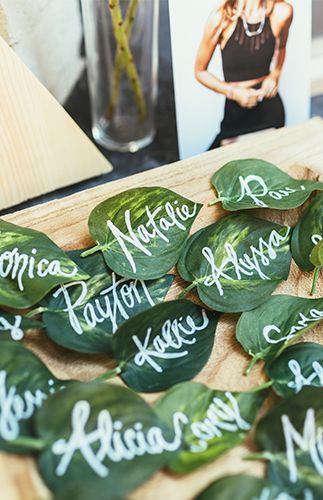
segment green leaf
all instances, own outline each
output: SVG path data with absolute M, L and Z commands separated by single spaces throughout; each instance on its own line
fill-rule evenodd
M 291 241 L 291 249 L 293 258 L 298 266 L 304 271 L 311 271 L 314 267 L 310 260 L 310 255 L 314 247 L 319 241 L 323 239 L 323 193 L 321 193 L 315 197 L 311 203 L 303 213 L 298 223 L 294 228 Z
M 145 282 L 141 280 L 128 280 L 118 277 L 108 269 L 101 253 L 81 259 L 80 257 L 81 250 L 68 254 L 79 265 L 80 261 L 83 268 L 90 277 L 87 281 L 73 282 L 58 288 L 55 292 L 50 294 L 42 303 L 47 309 L 43 315 L 43 320 L 46 327 L 47 335 L 56 343 L 72 350 L 85 353 L 106 352 L 111 352 L 111 346 L 112 338 L 118 327 L 125 321 L 131 317 L 163 300 L 173 281 L 174 276 L 168 275 L 156 280 L 152 280 Z
M 81 482 L 93 486 L 92 498 L 101 498 L 104 492 L 108 500 L 121 497 L 145 481 L 168 462 L 181 446 L 181 437 L 176 435 L 161 422 L 156 413 L 137 395 L 126 388 L 97 382 L 86 384 L 74 383 L 64 391 L 51 397 L 37 413 L 35 420 L 35 427 L 38 437 L 46 443 L 46 447 L 39 457 L 39 468 L 43 478 L 53 491 L 73 488 Z
M 199 306 L 187 300 L 175 300 L 160 304 L 130 319 L 119 328 L 112 342 L 114 355 L 121 367 L 121 377 L 128 386 L 137 391 L 152 392 L 163 390 L 179 382 L 191 379 L 204 367 L 211 353 L 214 340 L 215 331 L 219 315 L 212 312 L 207 312 Z
M 43 233 L 6 222 L 0 219 L 0 304 L 15 309 L 24 309 L 32 306 L 41 300 L 51 289 L 60 284 L 82 279 L 86 279 L 89 277 L 71 261 L 64 252 Z
M 281 488 L 287 490 L 289 494 L 303 496 L 304 490 L 308 489 L 312 495 L 307 498 L 322 499 L 323 466 L 323 388 L 305 387 L 300 393 L 282 401 L 275 406 L 259 422 L 256 429 L 256 443 L 266 451 L 266 458 L 270 460 L 269 471 L 269 480 Z
M 258 360 L 270 361 L 278 355 L 291 344 L 298 340 L 304 333 L 313 328 L 323 319 L 323 299 L 309 299 L 285 295 L 276 295 L 269 298 L 267 302 L 253 310 L 242 314 L 239 319 L 236 328 L 236 337 L 239 342 L 247 353 L 253 357 L 255 362 Z
M 195 500 L 213 500 L 217 499 L 222 500 L 233 500 L 237 499 L 242 500 L 277 500 L 282 492 L 274 485 L 263 479 L 248 475 L 244 475 L 232 475 L 220 478 L 214 482 L 198 495 Z M 293 500 L 290 497 L 289 500 Z
M 174 428 L 175 433 L 182 432 L 183 448 L 175 458 L 168 464 L 168 468 L 177 473 L 187 473 L 216 458 L 242 442 L 249 431 L 266 396 L 266 390 L 235 393 L 213 390 L 202 384 L 186 382 L 178 385 L 166 392 L 155 404 L 155 410 L 165 424 Z
M 218 197 L 215 202 L 221 201 L 224 209 L 232 211 L 255 208 L 263 208 L 280 209 L 284 210 L 298 207 L 303 204 L 314 190 L 323 190 L 323 183 L 321 182 L 294 179 L 271 163 L 258 159 L 244 159 L 232 161 L 226 164 L 212 176 L 212 184 L 218 193 Z
M 190 281 L 196 285 L 199 297 L 208 306 L 216 310 L 226 312 L 238 312 L 252 309 L 267 300 L 279 283 L 288 277 L 291 260 L 289 248 L 290 228 L 243 214 L 232 214 L 221 219 L 215 223 L 200 230 L 189 239 L 178 264 L 178 271 L 185 280 Z
M 268 376 L 273 382 L 272 387 L 278 395 L 285 398 L 301 391 L 306 386 L 323 387 L 323 345 L 307 342 L 305 343 L 299 343 L 288 348 L 277 358 L 266 365 L 266 372 Z
M 148 187 L 131 189 L 106 200 L 95 207 L 92 211 L 89 218 L 89 229 L 92 237 L 97 243 L 97 247 L 84 252 L 84 256 L 101 249 L 109 268 L 121 276 L 129 278 L 146 279 L 154 279 L 165 275 L 177 262 L 183 245 L 194 221 L 202 206 L 189 200 L 170 190 L 159 187 Z
M 313 283 L 311 291 L 311 295 L 315 294 L 316 290 L 316 286 L 318 278 L 320 272 L 323 267 L 323 240 L 320 240 L 313 249 L 310 255 L 310 261 L 313 265 L 315 267 L 313 279 Z
M 33 436 L 32 421 L 33 416 L 37 408 L 41 407 L 48 396 L 56 391 L 65 387 L 69 382 L 57 380 L 41 361 L 32 352 L 21 345 L 10 341 L 0 341 L 0 449 L 16 453 L 22 453 L 27 452 L 25 448 L 13 444 L 13 441 L 21 436 Z
M 32 329 L 42 328 L 42 323 L 17 314 L 10 314 L 0 310 L 0 340 L 11 340 L 18 341 L 22 340 L 25 335 L 25 332 Z

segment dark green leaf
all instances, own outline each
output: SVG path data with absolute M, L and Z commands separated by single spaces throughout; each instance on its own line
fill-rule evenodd
M 0 340 L 9 340 L 20 341 L 24 337 L 26 330 L 33 329 L 42 328 L 42 323 L 17 314 L 16 315 L 7 313 L 0 311 Z
M 106 267 L 102 254 L 98 253 L 83 259 L 79 258 L 81 251 L 70 252 L 70 256 L 78 265 L 82 260 L 82 267 L 90 275 L 90 279 L 86 281 L 73 282 L 60 287 L 42 303 L 48 309 L 43 316 L 48 336 L 56 343 L 72 350 L 85 353 L 98 352 L 111 352 L 111 344 L 113 335 L 121 324 L 131 317 L 163 300 L 173 281 L 174 277 L 170 274 L 157 280 L 150 280 L 146 282 L 139 280 L 128 280 L 118 277 Z
M 207 312 L 199 306 L 187 300 L 175 300 L 160 304 L 130 319 L 121 326 L 113 338 L 113 349 L 114 355 L 121 367 L 121 377 L 130 387 L 138 391 L 147 392 L 153 392 L 166 389 L 179 382 L 191 379 L 204 367 L 211 353 L 218 318 L 218 314 L 211 312 Z
M 10 341 L 2 341 L 0 344 L 0 449 L 7 451 L 20 453 L 26 451 L 19 446 L 12 444 L 11 441 L 16 439 L 20 436 L 33 436 L 31 420 L 37 408 L 41 407 L 45 399 L 51 394 L 65 386 L 68 382 L 60 381 L 56 379 L 40 360 L 32 352 L 21 345 Z
M 86 279 L 89 277 L 71 261 L 64 252 L 43 233 L 6 222 L 0 219 L 0 304 L 16 309 L 31 307 L 42 299 L 51 289 L 60 284 L 82 279 Z
M 306 332 L 317 325 L 323 318 L 323 298 L 319 299 L 309 299 L 298 297 L 283 295 L 276 295 L 271 297 L 266 303 L 251 311 L 243 313 L 239 319 L 236 329 L 236 338 L 248 354 L 254 357 L 254 361 L 261 359 L 265 361 L 270 361 Z
M 284 397 L 288 397 L 299 392 L 306 386 L 323 387 L 323 346 L 319 344 L 307 342 L 308 343 L 300 343 L 289 347 L 277 358 L 266 365 L 266 373 L 273 382 L 273 388 L 278 395 Z
M 273 500 L 278 500 L 280 492 L 282 493 L 276 486 L 263 479 L 247 475 L 233 475 L 220 478 L 214 482 L 200 494 L 194 500 Z M 282 496 L 280 500 L 284 500 Z M 290 497 L 289 500 L 293 500 Z
M 291 249 L 293 258 L 298 266 L 305 271 L 312 271 L 314 266 L 310 260 L 310 255 L 314 247 L 323 237 L 323 193 L 318 194 L 304 212 L 301 218 L 293 231 L 291 242 Z
M 264 457 L 270 460 L 269 473 L 269 479 L 280 488 L 285 489 L 292 495 L 301 496 L 305 489 L 309 491 L 307 498 L 321 499 L 323 491 L 323 388 L 305 387 L 300 393 L 280 402 L 263 418 L 259 422 L 256 429 L 256 441 L 265 451 Z
M 170 190 L 159 187 L 146 187 L 131 189 L 104 201 L 95 207 L 89 218 L 89 229 L 93 239 L 97 242 L 98 246 L 84 253 L 85 255 L 101 249 L 109 268 L 121 276 L 140 279 L 154 279 L 165 275 L 177 262 L 183 245 L 194 221 L 202 206 L 189 200 Z
M 179 261 L 178 270 L 183 278 L 195 284 L 200 298 L 205 304 L 216 310 L 227 312 L 238 312 L 252 309 L 266 300 L 281 281 L 287 279 L 289 272 L 291 257 L 289 249 L 290 228 L 243 214 L 232 214 L 201 230 L 190 238 Z
M 137 395 L 128 389 L 104 383 L 94 382 L 89 384 L 75 383 L 65 390 L 52 396 L 36 414 L 35 426 L 38 437 L 47 445 L 39 458 L 39 466 L 42 476 L 53 491 L 59 491 L 65 488 L 69 489 L 82 482 L 93 486 L 92 498 L 101 498 L 105 491 L 106 499 L 114 499 L 124 495 L 145 481 L 154 473 L 167 463 L 172 456 L 181 447 L 181 436 L 176 435 L 162 423 L 155 412 Z
M 233 393 L 213 390 L 202 384 L 186 382 L 175 386 L 159 399 L 155 405 L 155 410 L 163 422 L 174 429 L 176 434 L 182 433 L 183 449 L 167 466 L 176 473 L 187 473 L 210 461 L 215 459 L 243 441 L 251 427 L 266 396 L 266 391 L 242 392 Z
M 271 163 L 258 159 L 245 159 L 241 160 L 235 160 L 226 164 L 212 176 L 212 184 L 217 191 L 218 195 L 217 201 L 221 201 L 225 209 L 231 211 L 255 208 L 288 209 L 295 208 L 303 204 L 314 190 L 323 190 L 323 183 L 321 182 L 294 179 Z

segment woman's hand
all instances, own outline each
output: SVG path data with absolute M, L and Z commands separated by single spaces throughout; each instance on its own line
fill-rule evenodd
M 276 96 L 278 92 L 279 83 L 278 79 L 270 75 L 264 79 L 261 86 L 261 89 L 263 97 L 268 99 L 272 98 Z
M 252 88 L 246 88 L 238 86 L 233 86 L 230 90 L 230 94 L 228 97 L 238 103 L 241 107 L 246 108 L 254 108 L 263 97 L 262 89 L 256 90 Z

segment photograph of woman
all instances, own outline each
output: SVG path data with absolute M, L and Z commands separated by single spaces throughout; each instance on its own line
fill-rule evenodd
M 223 119 L 220 130 L 209 149 L 217 148 L 226 139 L 228 143 L 240 135 L 265 129 L 282 127 L 285 123 L 285 112 L 283 103 L 279 93 L 279 82 L 285 59 L 288 36 L 293 17 L 293 7 L 285 0 L 218 0 L 208 19 L 197 54 L 195 64 L 195 78 L 204 86 L 213 91 L 224 95 L 226 99 Z M 222 81 L 209 71 L 209 64 L 218 45 L 221 50 L 224 81 Z

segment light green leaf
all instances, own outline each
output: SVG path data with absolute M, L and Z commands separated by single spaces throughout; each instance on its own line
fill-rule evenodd
M 323 267 L 323 240 L 320 240 L 315 246 L 312 251 L 310 255 L 310 262 L 313 264 L 314 268 L 313 285 L 312 283 L 311 295 L 315 294 L 316 292 L 316 286 L 319 275 L 320 272 Z
M 221 201 L 224 209 L 232 211 L 238 210 L 255 208 L 288 209 L 295 208 L 303 204 L 314 190 L 323 190 L 323 183 L 314 181 L 302 180 L 297 180 L 291 177 L 269 162 L 258 159 L 243 159 L 232 161 L 226 164 L 212 176 L 212 184 L 218 193 L 218 197 L 215 202 Z

